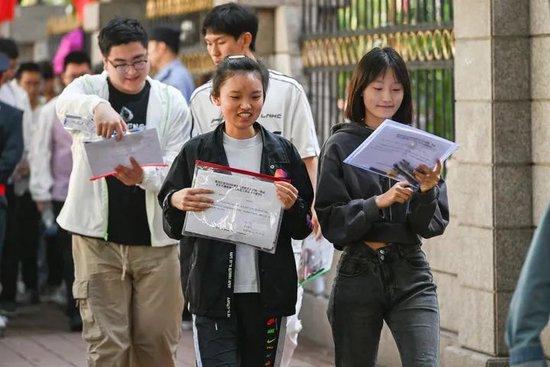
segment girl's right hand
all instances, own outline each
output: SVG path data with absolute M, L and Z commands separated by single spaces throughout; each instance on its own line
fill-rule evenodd
M 183 211 L 189 211 L 198 212 L 203 211 L 211 207 L 213 203 L 212 199 L 206 195 L 215 193 L 213 190 L 197 188 L 186 188 L 175 192 L 171 197 L 171 205 L 176 208 Z
M 375 201 L 378 208 L 381 209 L 386 208 L 390 206 L 395 203 L 399 203 L 402 204 L 410 200 L 413 194 L 413 191 L 410 187 L 409 183 L 405 181 L 401 181 L 392 186 L 389 190 L 382 194 L 375 197 Z

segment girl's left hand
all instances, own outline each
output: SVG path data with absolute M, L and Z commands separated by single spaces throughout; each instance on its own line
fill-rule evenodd
M 296 201 L 298 197 L 298 190 L 291 184 L 287 182 L 283 181 L 275 181 L 276 190 L 278 198 L 281 202 L 285 210 L 289 209 L 293 206 Z
M 430 190 L 436 186 L 439 182 L 442 168 L 442 163 L 438 160 L 434 169 L 432 169 L 427 166 L 423 164 L 418 166 L 414 171 L 414 175 L 416 179 L 420 185 L 421 192 L 426 192 Z

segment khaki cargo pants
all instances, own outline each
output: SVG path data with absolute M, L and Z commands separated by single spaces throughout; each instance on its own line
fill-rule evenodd
M 176 350 L 180 337 L 181 319 L 183 304 L 180 276 L 179 253 L 177 245 L 162 247 L 124 246 L 92 238 L 73 235 L 73 253 L 75 269 L 75 281 L 73 287 L 74 297 L 78 303 L 83 322 L 83 337 L 87 343 L 87 361 L 89 367 L 175 367 Z

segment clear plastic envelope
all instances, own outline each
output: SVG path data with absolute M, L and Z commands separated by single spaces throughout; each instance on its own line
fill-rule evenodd
M 282 179 L 271 176 L 201 161 L 196 161 L 192 187 L 210 189 L 215 192 L 211 196 L 214 202 L 211 208 L 201 212 L 187 212 L 182 234 L 214 239 L 223 242 L 249 245 L 269 253 L 275 253 L 280 228 L 283 215 L 283 208 L 277 197 L 274 182 Z

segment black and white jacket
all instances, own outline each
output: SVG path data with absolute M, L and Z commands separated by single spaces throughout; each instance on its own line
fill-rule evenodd
M 311 232 L 309 221 L 310 208 L 313 200 L 313 190 L 305 167 L 295 147 L 287 140 L 266 130 L 256 122 L 255 127 L 262 136 L 263 146 L 260 173 L 273 175 L 277 169 L 285 169 L 292 184 L 299 190 L 299 197 L 294 206 L 284 212 L 275 255 L 259 251 L 258 267 L 261 292 L 260 297 L 267 313 L 278 316 L 287 316 L 295 313 L 297 286 L 297 277 L 291 239 L 303 239 Z M 214 317 L 230 317 L 232 313 L 233 285 L 235 262 L 235 245 L 204 238 L 185 236 L 182 242 L 183 246 L 192 246 L 188 283 L 184 285 L 186 301 L 188 300 L 191 313 L 201 316 Z M 158 197 L 163 208 L 165 232 L 174 239 L 182 239 L 182 229 L 186 213 L 170 206 L 170 197 L 175 191 L 192 186 L 195 163 L 198 160 L 224 165 L 228 164 L 223 145 L 223 133 L 225 124 L 221 123 L 213 132 L 195 137 L 186 143 L 174 161 Z

